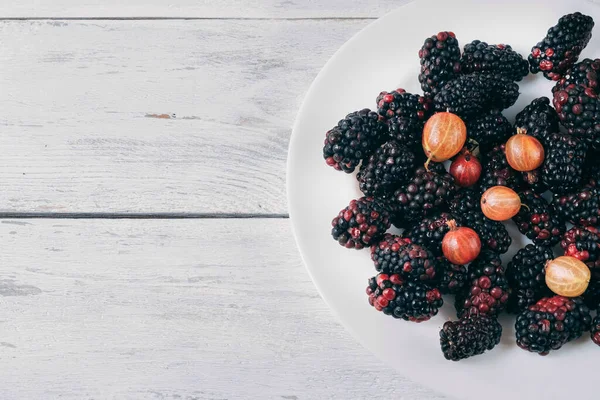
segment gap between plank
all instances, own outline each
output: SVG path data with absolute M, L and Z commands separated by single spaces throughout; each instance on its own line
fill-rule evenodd
M 25 212 L 0 212 L 0 219 L 285 219 L 289 218 L 289 214 L 263 214 L 241 213 L 93 213 L 95 212 L 81 213 Z
M 186 20 L 215 21 L 229 20 L 248 21 L 293 21 L 316 20 L 375 20 L 380 17 L 0 17 L 0 21 L 24 21 L 31 20 L 35 21 L 44 20 L 51 20 L 59 21 L 63 20 L 76 21 L 107 21 L 111 20 L 122 21 L 147 21 L 145 20 L 156 21 Z

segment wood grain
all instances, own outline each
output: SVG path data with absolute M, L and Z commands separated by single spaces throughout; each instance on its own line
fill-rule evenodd
M 441 397 L 408 381 L 389 370 L 352 339 L 336 321 L 312 285 L 298 255 L 287 220 L 263 220 L 252 223 L 242 220 L 117 221 L 29 220 L 1 220 L 0 225 L 2 272 L 0 279 L 0 335 L 2 399 L 108 399 L 353 399 L 380 398 L 437 400 Z
M 353 17 L 377 17 L 407 2 L 408 0 L 331 0 L 324 1 L 314 0 L 179 0 L 172 1 L 150 0 L 130 0 L 126 2 L 118 0 L 107 0 L 100 2 L 88 0 L 26 0 L 17 2 L 1 2 L 0 7 L 0 17 L 19 17 L 24 18 L 35 17 L 157 17 L 234 18 L 304 18 Z
M 2 133 L 0 137 L 0 212 L 97 212 L 286 214 L 284 180 L 288 141 L 294 119 L 305 92 L 328 58 L 349 38 L 369 22 L 363 20 L 341 21 L 5 21 L 0 23 L 0 102 L 4 107 L 0 122 Z

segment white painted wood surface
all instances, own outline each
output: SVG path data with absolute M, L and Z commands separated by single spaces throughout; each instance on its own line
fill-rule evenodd
M 11 399 L 345 399 L 389 398 L 398 399 L 442 399 L 437 395 L 398 376 L 357 344 L 332 316 L 307 275 L 298 255 L 288 220 L 19 220 L 0 220 L 2 273 L 0 277 L 0 399 Z
M 355 0 L 202 0 L 175 0 L 171 1 L 151 0 L 106 0 L 101 2 L 90 0 L 25 0 L 0 3 L 0 16 L 28 18 L 35 17 L 52 17 L 56 18 L 73 17 L 167 17 L 208 18 L 344 18 L 378 17 L 408 1 L 406 0 L 379 0 L 375 1 Z
M 291 128 L 304 94 L 327 59 L 348 39 L 369 22 L 364 20 L 304 21 L 5 21 L 0 24 L 0 99 L 4 111 L 0 116 L 2 157 L 0 161 L 0 212 L 131 212 L 286 213 L 285 186 L 285 165 Z M 175 119 L 153 118 L 147 116 L 168 116 L 175 114 Z

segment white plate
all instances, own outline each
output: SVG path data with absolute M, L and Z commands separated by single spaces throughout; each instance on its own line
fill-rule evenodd
M 417 78 L 419 63 L 417 53 L 426 37 L 445 30 L 455 32 L 461 46 L 475 39 L 496 43 L 506 43 L 525 56 L 562 14 L 578 11 L 593 16 L 597 24 L 594 37 L 581 58 L 600 56 L 600 8 L 588 2 L 569 0 L 554 1 L 544 0 L 457 0 L 451 1 L 419 0 L 389 14 L 371 24 L 346 43 L 330 60 L 315 80 L 299 113 L 290 144 L 288 164 L 288 185 L 289 207 L 297 242 L 310 275 L 322 296 L 342 322 L 362 344 L 403 375 L 448 395 L 469 399 L 534 399 L 597 398 L 597 381 L 600 350 L 586 336 L 545 357 L 518 349 L 515 343 L 512 317 L 503 318 L 504 333 L 501 344 L 491 352 L 456 363 L 444 360 L 439 345 L 439 330 L 444 321 L 456 318 L 449 300 L 438 316 L 427 322 L 418 324 L 392 319 L 369 306 L 365 292 L 368 279 L 376 274 L 367 250 L 359 251 L 345 249 L 330 237 L 331 220 L 352 199 L 360 196 L 355 178 L 326 166 L 322 156 L 324 134 L 349 112 L 367 107 L 376 108 L 375 99 L 380 91 L 401 87 L 420 94 Z M 530 76 L 520 83 L 521 95 L 517 104 L 504 113 L 511 118 L 535 97 L 550 96 L 552 83 L 538 75 Z M 511 229 L 514 243 L 509 256 L 525 242 L 514 234 L 517 229 Z

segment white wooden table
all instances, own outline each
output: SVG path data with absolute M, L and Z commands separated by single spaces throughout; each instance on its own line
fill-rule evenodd
M 445 398 L 394 373 L 360 346 L 336 321 L 305 272 L 286 217 L 285 166 L 290 129 L 305 92 L 323 64 L 343 43 L 372 20 L 408 0 L 169 0 L 104 0 L 101 5 L 89 0 L 25 0 L 0 3 L 0 234 L 3 244 L 0 248 L 0 399 L 354 399 L 381 398 L 434 400 Z

